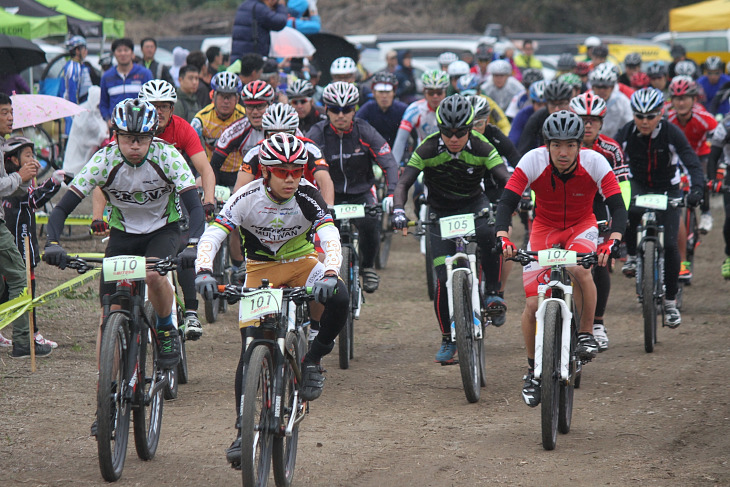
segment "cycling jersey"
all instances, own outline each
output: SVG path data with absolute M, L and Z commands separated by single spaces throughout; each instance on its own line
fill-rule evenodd
M 312 233 L 316 231 L 325 252 L 324 268 L 339 273 L 342 258 L 338 231 L 321 195 L 312 184 L 302 179 L 297 190 L 293 196 L 284 202 L 277 202 L 271 198 L 263 179 L 257 179 L 239 189 L 227 202 L 213 224 L 206 229 L 198 244 L 198 258 L 196 262 L 196 272 L 212 269 L 215 256 L 220 245 L 230 232 L 238 227 L 243 238 L 246 259 L 261 262 L 277 261 L 282 262 L 305 257 L 313 253 Z
M 524 92 L 525 90 L 524 86 L 518 81 L 514 77 L 510 76 L 507 80 L 506 84 L 500 88 L 494 84 L 491 77 L 484 83 L 480 87 L 482 92 L 488 97 L 493 99 L 502 110 L 506 110 L 514 96 Z
M 676 110 L 672 109 L 668 111 L 668 120 L 682 130 L 690 145 L 698 156 L 703 156 L 710 153 L 710 148 L 707 142 L 707 134 L 715 129 L 718 124 L 713 115 L 706 110 L 699 104 L 695 103 L 692 108 L 690 119 L 683 126 L 677 115 Z
M 725 74 L 721 74 L 717 83 L 714 85 L 710 83 L 709 78 L 705 75 L 701 77 L 697 80 L 697 84 L 704 90 L 706 96 L 705 107 L 713 113 L 726 114 L 730 109 L 730 104 L 727 99 L 720 103 L 715 103 L 714 108 L 711 108 L 713 104 L 713 100 L 722 87 L 724 87 L 730 80 L 730 76 Z
M 191 125 L 201 139 L 209 159 L 213 156 L 217 141 L 226 128 L 246 115 L 243 107 L 237 104 L 233 112 L 227 119 L 220 119 L 213 104 L 213 102 L 199 111 L 192 120 Z M 236 171 L 240 165 L 242 156 L 238 153 L 234 153 L 226 158 L 225 165 L 227 171 Z
M 180 211 L 176 194 L 195 189 L 195 180 L 187 164 L 181 155 L 174 147 L 159 139 L 153 139 L 145 161 L 135 166 L 126 161 L 116 142 L 97 151 L 70 184 L 71 190 L 82 198 L 89 195 L 97 185 L 101 188 L 112 208 L 109 218 L 109 226 L 128 233 L 139 234 L 148 234 L 180 219 Z
M 631 190 L 629 179 L 630 175 L 629 168 L 620 145 L 614 140 L 599 133 L 593 144 L 592 149 L 605 157 L 611 166 L 620 188 L 624 204 L 627 210 L 630 204 Z M 599 220 L 608 220 L 608 215 L 605 204 L 602 197 L 597 193 L 594 199 L 594 213 Z
M 80 103 L 86 100 L 89 88 L 92 84 L 89 68 L 84 64 L 72 59 L 65 64 L 60 75 L 63 81 L 63 91 L 61 96 L 65 99 L 74 103 Z
M 329 166 L 329 170 L 334 186 L 335 193 L 351 195 L 360 195 L 370 191 L 376 180 L 372 167 L 375 163 L 384 171 L 387 187 L 387 194 L 393 194 L 398 177 L 398 168 L 389 145 L 375 129 L 362 119 L 354 118 L 353 123 L 349 131 L 339 134 L 329 122 L 325 121 L 319 123 L 312 127 L 307 136 L 323 151 L 325 160 Z
M 428 188 L 428 205 L 437 210 L 450 210 L 463 207 L 466 201 L 470 201 L 484 193 L 482 182 L 485 177 L 494 176 L 500 188 L 504 186 L 509 178 L 509 173 L 500 156 L 484 135 L 472 130 L 464 150 L 454 154 L 448 151 L 439 133 L 430 135 L 415 151 L 401 176 L 394 198 L 394 207 L 403 209 L 407 196 L 407 192 L 421 171 L 424 175 L 424 183 Z
M 408 106 L 403 115 L 399 128 L 411 133 L 415 128 L 419 141 L 423 141 L 427 136 L 438 131 L 438 126 L 436 120 L 435 110 L 431 109 L 426 100 L 424 99 L 412 103 Z
M 182 118 L 176 115 L 172 115 L 162 134 L 158 137 L 171 144 L 180 152 L 190 158 L 204 150 L 197 132 L 193 129 L 191 125 Z
M 593 220 L 593 199 L 598 190 L 612 208 L 616 205 L 616 198 L 620 209 L 623 203 L 620 199 L 620 189 L 611 167 L 603 156 L 590 149 L 580 149 L 576 163 L 576 168 L 567 175 L 559 174 L 550 161 L 548 149 L 544 146 L 533 150 L 524 155 L 517 166 L 505 188 L 504 194 L 499 206 L 496 231 L 508 231 L 512 213 L 517 206 L 523 192 L 528 185 L 535 192 L 535 222 L 561 230 L 578 225 L 587 220 Z M 622 221 L 613 222 L 622 234 L 625 217 Z M 613 196 L 618 197 L 609 200 Z
M 618 133 L 616 140 L 622 147 L 631 173 L 631 179 L 637 181 L 640 185 L 653 191 L 664 192 L 678 185 L 680 180 L 679 160 L 686 167 L 689 173 L 692 188 L 701 191 L 704 186 L 704 175 L 698 157 L 679 128 L 675 125 L 662 119 L 650 136 L 644 136 L 638 131 L 634 122 L 625 125 Z
M 308 161 L 303 176 L 309 182 L 316 185 L 314 178 L 314 174 L 321 170 L 328 170 L 329 168 L 320 149 L 311 140 L 304 137 L 297 137 L 304 142 L 308 152 Z M 261 177 L 259 158 L 259 153 L 261 141 L 256 146 L 250 149 L 243 158 L 243 162 L 240 170 L 253 175 L 257 178 Z

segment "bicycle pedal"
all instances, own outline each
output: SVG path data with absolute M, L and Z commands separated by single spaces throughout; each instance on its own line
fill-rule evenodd
M 459 363 L 458 357 L 457 359 L 452 359 L 448 361 L 439 362 L 435 362 L 438 363 L 442 366 L 458 365 Z

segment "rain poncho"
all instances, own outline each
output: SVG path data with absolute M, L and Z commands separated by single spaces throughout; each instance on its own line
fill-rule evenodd
M 100 90 L 99 86 L 90 86 L 87 101 L 80 105 L 88 111 L 86 111 L 74 116 L 72 128 L 69 137 L 64 159 L 63 169 L 69 173 L 78 174 L 83 167 L 108 136 L 108 127 L 99 110 Z

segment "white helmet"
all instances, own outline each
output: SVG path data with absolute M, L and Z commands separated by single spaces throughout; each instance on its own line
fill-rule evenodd
M 457 77 L 457 78 L 469 73 L 470 69 L 469 65 L 464 61 L 458 60 L 453 62 L 448 65 L 447 72 L 450 77 Z
M 593 86 L 613 86 L 617 81 L 618 77 L 615 69 L 613 63 L 602 63 L 595 68 L 589 75 L 589 80 Z
M 437 61 L 439 65 L 443 66 L 447 66 L 455 61 L 459 60 L 457 54 L 450 52 L 443 52 L 438 56 Z
M 174 104 L 177 100 L 176 91 L 173 85 L 166 81 L 158 79 L 153 79 L 143 84 L 139 92 L 138 98 L 151 103 L 154 102 L 169 102 Z
M 510 63 L 505 60 L 497 60 L 489 64 L 488 69 L 488 73 L 494 75 L 510 75 L 512 72 L 512 67 Z
M 339 57 L 333 61 L 330 67 L 330 75 L 340 75 L 355 74 L 357 71 L 356 63 L 352 58 L 348 57 Z
M 598 46 L 602 44 L 601 40 L 597 37 L 595 36 L 591 36 L 587 38 L 586 38 L 584 42 L 584 44 L 587 48 L 594 47 Z
M 359 93 L 358 89 L 354 84 L 341 81 L 328 84 L 325 88 L 322 95 L 322 101 L 324 105 L 341 107 L 354 106 L 359 102 Z
M 294 107 L 288 104 L 279 103 L 275 103 L 267 107 L 262 119 L 262 131 L 290 132 L 294 134 L 299 125 L 299 117 Z

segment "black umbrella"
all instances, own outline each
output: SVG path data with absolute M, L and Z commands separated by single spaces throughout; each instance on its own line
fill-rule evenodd
M 46 56 L 44 51 L 34 43 L 30 41 L 20 37 L 5 35 L 0 35 L 0 73 L 19 73 L 29 67 L 38 65 L 46 62 Z
M 342 37 L 333 34 L 325 33 L 319 33 L 317 34 L 311 34 L 306 36 L 315 47 L 316 49 L 312 62 L 318 68 L 321 73 L 321 78 L 319 84 L 323 86 L 330 82 L 331 78 L 329 71 L 330 66 L 333 61 L 340 57 L 350 57 L 357 60 L 359 54 L 356 48 L 352 44 Z

